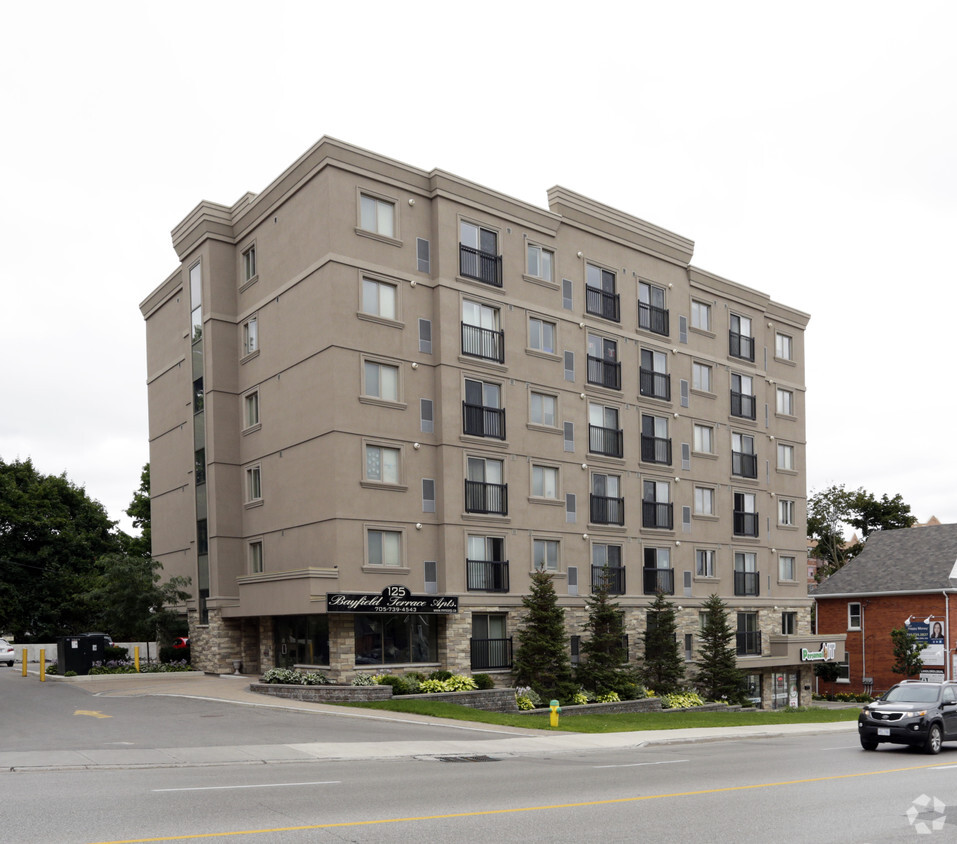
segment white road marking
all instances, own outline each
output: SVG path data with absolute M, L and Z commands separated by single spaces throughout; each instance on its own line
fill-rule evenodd
M 669 760 L 653 762 L 632 763 L 615 765 L 591 766 L 594 768 L 616 768 L 629 767 L 644 766 L 668 764 L 681 763 L 688 762 L 689 760 L 680 760 Z
M 282 783 L 228 786 L 196 787 L 153 789 L 153 793 L 170 792 L 182 792 L 195 791 L 218 790 L 226 790 L 260 788 L 287 787 L 298 786 L 309 786 L 333 784 L 340 784 L 342 781 L 318 781 L 314 782 Z

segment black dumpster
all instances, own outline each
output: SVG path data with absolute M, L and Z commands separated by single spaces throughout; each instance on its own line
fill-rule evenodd
M 63 637 L 58 640 L 58 672 L 62 675 L 69 671 L 74 672 L 78 675 L 87 675 L 95 662 L 102 662 L 106 660 L 105 649 L 108 643 L 108 637 L 100 634 L 78 634 L 78 635 Z

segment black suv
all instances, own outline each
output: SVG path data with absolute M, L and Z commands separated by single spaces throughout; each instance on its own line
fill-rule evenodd
M 864 706 L 858 720 L 859 739 L 864 750 L 876 750 L 880 743 L 885 742 L 918 746 L 931 755 L 940 752 L 942 741 L 957 740 L 957 682 L 935 682 L 905 681 L 894 686 L 876 701 Z

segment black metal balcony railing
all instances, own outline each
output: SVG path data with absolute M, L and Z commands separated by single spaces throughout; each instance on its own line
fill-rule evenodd
M 508 510 L 507 505 L 507 484 L 497 484 L 465 480 L 465 498 L 466 512 L 490 514 L 507 515 Z
M 471 669 L 475 670 L 500 669 L 507 669 L 512 667 L 512 637 L 501 639 L 484 639 L 470 638 L 470 647 Z
M 730 394 L 731 402 L 731 415 L 754 420 L 756 417 L 756 405 L 754 395 L 743 394 L 732 390 Z
M 758 572 L 744 571 L 734 571 L 734 594 L 737 596 L 758 596 L 760 587 L 760 576 Z
M 762 651 L 761 631 L 736 631 L 736 647 L 737 655 L 741 656 L 752 655 L 761 655 Z
M 467 591 L 496 592 L 509 592 L 509 561 L 498 561 L 476 560 L 467 559 Z
M 595 384 L 617 390 L 621 390 L 621 362 L 607 361 L 602 358 L 589 355 L 587 359 L 587 377 L 588 383 Z
M 620 323 L 620 297 L 618 293 L 607 292 L 596 287 L 586 286 L 586 310 L 589 314 L 593 314 Z
M 754 512 L 747 512 L 735 510 L 733 513 L 733 535 L 753 537 L 758 537 L 758 513 Z
M 754 338 L 733 331 L 729 331 L 729 355 L 754 362 Z
M 614 457 L 623 457 L 623 431 L 620 429 L 606 428 L 589 424 L 589 452 Z
M 673 504 L 669 503 L 662 503 L 651 501 L 642 501 L 642 527 L 649 528 L 673 529 Z
M 647 330 L 665 336 L 669 335 L 669 310 L 644 303 L 639 303 L 639 328 Z
M 737 476 L 751 478 L 757 478 L 757 457 L 754 453 L 732 452 L 732 474 Z
M 622 566 L 599 566 L 591 565 L 591 587 L 593 592 L 600 588 L 603 579 L 607 586 L 607 589 L 610 594 L 619 595 L 625 594 L 625 568 Z
M 672 463 L 672 446 L 670 438 L 661 438 L 642 434 L 641 439 L 641 461 L 669 465 Z
M 671 388 L 670 375 L 653 371 L 645 368 L 640 368 L 640 394 L 643 396 L 657 398 L 670 401 L 671 397 Z
M 610 497 L 590 495 L 590 522 L 597 524 L 605 524 L 624 525 L 624 499 L 619 497 Z
M 464 323 L 461 327 L 462 333 L 462 350 L 464 354 L 504 363 L 504 331 L 487 329 Z
M 460 275 L 477 280 L 498 287 L 502 287 L 502 256 L 486 252 L 464 245 L 460 243 Z
M 501 408 L 488 407 L 470 404 L 463 402 L 463 428 L 465 434 L 476 436 L 501 439 L 505 440 L 505 410 Z
M 652 595 L 660 592 L 667 595 L 674 595 L 674 569 L 645 568 L 643 571 L 643 590 L 644 594 Z

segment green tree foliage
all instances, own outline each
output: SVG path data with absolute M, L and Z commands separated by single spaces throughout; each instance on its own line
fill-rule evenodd
M 812 494 L 808 502 L 807 536 L 817 542 L 811 554 L 821 561 L 817 573 L 817 580 L 822 580 L 842 567 L 862 551 L 864 541 L 876 531 L 911 527 L 917 521 L 899 493 L 890 499 L 886 494 L 879 498 L 863 489 L 848 491 L 845 486 L 836 484 Z M 844 536 L 847 527 L 861 534 L 861 541 L 851 543 Z
M 704 625 L 700 635 L 698 670 L 695 676 L 695 683 L 704 697 L 710 700 L 727 700 L 735 703 L 742 697 L 745 685 L 743 673 L 737 668 L 736 648 L 731 645 L 736 633 L 731 629 L 726 606 L 718 595 L 712 594 L 703 606 L 706 615 Z
M 634 697 L 637 690 L 637 678 L 634 670 L 627 665 L 627 652 L 625 646 L 624 614 L 617 604 L 611 600 L 608 587 L 609 574 L 606 566 L 586 602 L 589 617 L 583 628 L 591 635 L 581 642 L 581 661 L 575 673 L 577 682 L 584 688 L 600 696 L 613 691 L 624 699 Z
M 676 633 L 676 611 L 673 604 L 665 599 L 663 593 L 659 591 L 647 614 L 647 626 L 644 636 L 644 660 L 641 676 L 642 682 L 659 695 L 670 694 L 680 690 L 685 676 L 685 665 L 680 651 Z
M 558 604 L 551 574 L 543 570 L 537 570 L 532 574 L 530 591 L 522 600 L 526 613 L 517 635 L 519 644 L 514 657 L 513 668 L 517 684 L 521 686 L 529 686 L 545 700 L 556 698 L 567 702 L 576 689 L 565 644 L 564 611 Z
M 891 670 L 895 673 L 910 677 L 918 675 L 923 667 L 923 663 L 920 655 L 923 647 L 919 642 L 918 637 L 902 626 L 891 631 L 895 662 Z
M 132 501 L 125 512 L 132 520 L 133 526 L 140 530 L 140 536 L 130 538 L 126 549 L 129 554 L 147 558 L 151 558 L 151 516 L 150 493 L 150 465 L 148 462 L 142 469 L 139 488 L 134 492 Z

